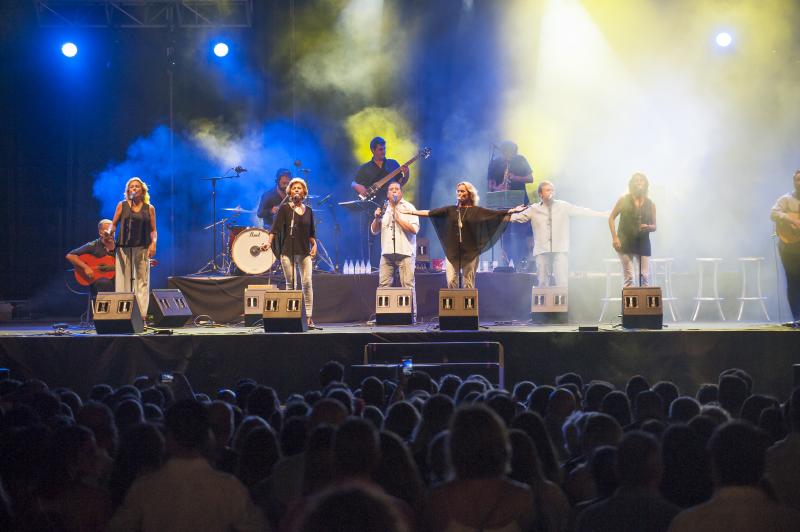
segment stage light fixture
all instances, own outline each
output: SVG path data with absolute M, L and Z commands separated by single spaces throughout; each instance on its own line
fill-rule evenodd
M 214 54 L 218 57 L 226 57 L 229 51 L 229 46 L 223 42 L 219 42 L 214 45 L 213 50 Z
M 78 51 L 78 47 L 74 43 L 70 42 L 67 42 L 62 45 L 61 50 L 62 54 L 68 58 L 72 58 L 77 55 Z
M 731 45 L 733 41 L 733 38 L 731 34 L 727 32 L 719 32 L 716 36 L 715 40 L 717 45 L 721 47 L 725 48 Z

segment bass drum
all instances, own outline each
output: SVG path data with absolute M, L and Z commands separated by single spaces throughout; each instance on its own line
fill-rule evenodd
M 239 270 L 248 274 L 261 274 L 269 270 L 275 262 L 275 256 L 271 249 L 263 252 L 261 248 L 269 242 L 269 231 L 258 228 L 249 228 L 240 232 L 235 238 L 232 245 L 232 260 Z

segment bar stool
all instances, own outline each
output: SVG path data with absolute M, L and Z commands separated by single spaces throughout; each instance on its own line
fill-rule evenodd
M 667 307 L 673 322 L 679 321 L 679 316 L 672 303 L 679 298 L 675 297 L 672 290 L 672 265 L 674 262 L 674 258 L 651 258 L 650 261 L 653 279 L 652 286 L 660 286 L 662 289 L 662 302 Z
M 612 285 L 612 270 L 615 266 L 619 267 L 620 262 L 619 259 L 607 259 L 603 259 L 605 270 L 605 295 L 601 300 L 603 303 L 603 307 L 598 322 L 602 322 L 610 302 L 619 302 L 620 307 L 621 309 L 621 296 L 614 296 L 614 294 L 621 294 L 621 280 L 620 282 L 620 286 L 616 287 L 616 291 L 614 293 L 615 288 Z
M 723 298 L 719 297 L 718 284 L 718 267 L 722 260 L 721 258 L 697 258 L 698 268 L 698 288 L 697 295 L 694 299 L 696 303 L 692 319 L 692 321 L 696 321 L 699 313 L 702 302 L 715 302 L 719 314 L 722 321 L 726 321 L 724 315 L 721 305 Z M 711 296 L 704 295 L 704 278 L 709 272 L 712 282 L 712 292 Z M 712 269 L 707 273 L 707 267 Z
M 747 301 L 759 301 L 761 309 L 767 321 L 771 321 L 770 320 L 765 304 L 767 297 L 762 295 L 761 282 L 761 265 L 765 257 L 739 257 L 738 260 L 741 266 L 742 280 L 740 297 L 736 298 L 740 301 L 737 321 L 741 321 L 745 304 Z M 755 275 L 756 295 L 748 295 L 747 283 L 748 275 L 748 265 L 756 265 Z M 751 278 L 754 274 L 750 273 Z

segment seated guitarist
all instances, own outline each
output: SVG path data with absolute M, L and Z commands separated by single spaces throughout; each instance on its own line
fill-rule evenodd
M 90 282 L 90 288 L 93 300 L 99 292 L 113 292 L 115 288 L 113 276 L 110 278 L 100 277 L 96 271 L 81 258 L 81 256 L 90 255 L 99 259 L 106 257 L 114 258 L 115 250 L 114 233 L 106 234 L 106 230 L 111 226 L 111 220 L 103 219 L 98 223 L 98 229 L 99 237 L 71 251 L 66 255 L 66 259 L 75 267 L 77 273 Z M 112 267 L 111 272 L 114 271 Z
M 401 168 L 401 173 L 399 178 L 391 180 L 389 183 L 384 184 L 382 188 L 383 192 L 377 190 L 375 195 L 381 198 L 385 198 L 385 190 L 391 182 L 396 181 L 403 187 L 410 178 L 410 172 L 408 166 L 400 166 L 396 160 L 386 158 L 386 141 L 380 137 L 375 137 L 370 142 L 370 149 L 373 155 L 371 160 L 360 166 L 351 185 L 354 191 L 360 195 L 366 195 L 368 188 L 381 179 L 399 167 Z
M 771 218 L 776 224 L 777 232 L 780 238 L 779 251 L 786 275 L 787 283 L 787 295 L 794 322 L 800 321 L 800 170 L 796 170 L 793 177 L 794 191 L 780 197 L 772 208 Z

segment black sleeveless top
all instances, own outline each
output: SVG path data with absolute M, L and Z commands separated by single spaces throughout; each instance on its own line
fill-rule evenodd
M 150 205 L 144 202 L 139 212 L 133 212 L 127 200 L 122 202 L 122 211 L 119 222 L 118 229 L 118 241 L 117 245 L 120 247 L 146 247 L 150 245 L 151 241 L 152 223 L 150 215 Z
M 650 232 L 640 231 L 640 224 L 652 224 L 653 214 L 653 202 L 648 198 L 644 198 L 641 207 L 636 208 L 632 194 L 626 194 L 623 198 L 619 223 L 617 232 L 621 245 L 621 252 L 627 254 L 632 254 L 644 256 L 651 256 Z

